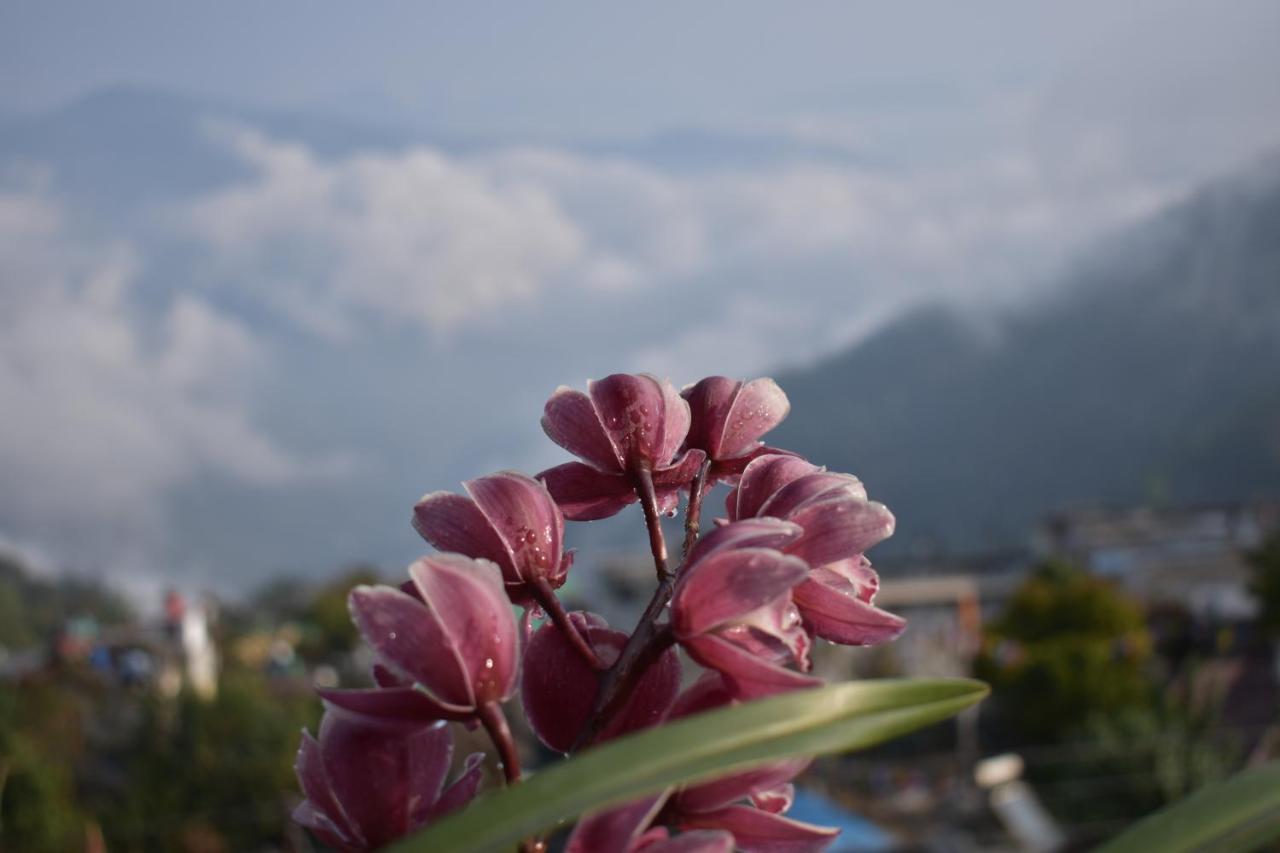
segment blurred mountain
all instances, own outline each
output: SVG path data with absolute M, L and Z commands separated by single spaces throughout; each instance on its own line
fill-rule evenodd
M 1195 502 L 1280 496 L 1280 158 L 1274 158 L 1201 192 L 1100 247 L 1066 276 L 1053 299 L 1000 316 L 979 317 L 939 306 L 916 311 L 823 363 L 778 377 L 793 403 L 793 413 L 770 439 L 836 469 L 856 472 L 899 516 L 898 534 L 884 550 L 995 547 L 1022 542 L 1028 525 L 1048 511 L 1088 502 Z

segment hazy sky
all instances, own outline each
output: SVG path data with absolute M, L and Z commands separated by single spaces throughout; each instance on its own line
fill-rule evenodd
M 418 548 L 404 518 L 417 495 L 499 467 L 538 468 L 561 458 L 536 427 L 541 402 L 555 386 L 618 370 L 651 370 L 683 383 L 711 371 L 753 374 L 844 347 L 923 300 L 985 307 L 1038 294 L 1073 253 L 1280 144 L 1280 3 L 1245 2 L 915 3 L 655 3 L 629 7 L 577 4 L 5 3 L 0 10 L 0 208 L 0 539 L 56 565 L 226 586 L 274 571 L 324 572 L 361 557 L 396 563 Z M 280 121 L 285 112 L 399 129 L 388 135 L 334 137 L 334 126 Z M 138 97 L 76 100 L 126 86 Z

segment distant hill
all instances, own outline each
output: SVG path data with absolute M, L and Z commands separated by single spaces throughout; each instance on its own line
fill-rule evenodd
M 854 347 L 815 366 L 777 377 L 793 402 L 793 414 L 770 439 L 864 479 L 872 495 L 886 502 L 899 516 L 895 548 L 933 546 L 957 550 L 1021 543 L 1030 524 L 1047 511 L 1084 502 L 1190 502 L 1280 495 L 1280 157 L 1243 174 L 1213 186 L 1101 247 L 1061 283 L 1054 299 L 1003 316 L 974 319 L 954 310 L 933 307 L 907 316 Z

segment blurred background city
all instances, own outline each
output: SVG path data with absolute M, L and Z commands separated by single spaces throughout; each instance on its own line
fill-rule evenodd
M 871 553 L 884 583 L 877 602 L 910 620 L 903 638 L 879 650 L 819 649 L 815 668 L 829 678 L 976 674 L 995 689 L 976 713 L 868 752 L 820 760 L 802 780 L 794 816 L 846 827 L 834 850 L 1062 850 L 1087 848 L 1198 786 L 1280 753 L 1280 50 L 1280 4 L 1256 0 L 1049 4 L 657 3 L 631 8 L 566 4 L 168 4 L 130 0 L 108 4 L 10 2 L 0 9 L 0 850 L 318 850 L 286 817 L 299 798 L 291 767 L 300 729 L 320 716 L 312 684 L 359 684 L 370 663 L 348 620 L 344 595 L 356 582 L 395 581 L 425 547 L 408 523 L 420 495 L 502 468 L 536 472 L 565 458 L 537 426 L 553 388 L 618 371 L 655 373 L 681 385 L 709 374 L 776 377 L 793 413 L 767 440 L 859 477 L 898 517 L 897 535 Z M 641 524 L 631 514 L 568 529 L 579 556 L 565 597 L 628 628 L 651 583 Z

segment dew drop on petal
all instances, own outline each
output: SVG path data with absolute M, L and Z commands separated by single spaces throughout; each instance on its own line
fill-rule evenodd
M 494 660 L 491 658 L 486 658 L 485 663 L 485 669 L 492 669 L 494 666 Z

